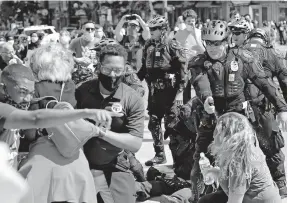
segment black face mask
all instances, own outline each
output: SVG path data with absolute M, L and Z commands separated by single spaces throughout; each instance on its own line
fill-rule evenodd
M 122 81 L 123 76 L 120 76 L 112 78 L 112 77 L 105 75 L 101 73 L 99 73 L 98 76 L 99 80 L 105 89 L 111 92 L 117 89 L 119 85 Z

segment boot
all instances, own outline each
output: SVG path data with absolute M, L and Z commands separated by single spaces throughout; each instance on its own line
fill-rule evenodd
M 173 193 L 180 190 L 184 188 L 191 188 L 191 184 L 190 183 L 186 181 L 182 181 L 179 179 L 178 179 L 176 175 L 172 178 L 160 177 L 158 177 L 155 179 L 163 182 L 164 182 L 169 189 L 170 192 Z
M 165 164 L 167 162 L 166 157 L 164 152 L 159 152 L 161 153 L 156 153 L 155 157 L 145 162 L 146 167 L 147 166 L 151 166 L 159 164 Z
M 283 199 L 287 198 L 287 191 L 286 180 L 281 180 L 283 181 L 277 181 L 276 184 L 277 185 L 279 189 L 279 193 L 281 197 L 281 199 Z
M 124 151 L 127 153 L 127 156 L 129 160 L 130 165 L 130 169 L 133 173 L 133 174 L 135 177 L 137 182 L 142 182 L 146 181 L 146 179 L 144 173 L 143 167 L 139 161 L 140 160 L 137 160 L 135 156 L 132 152 L 128 151 Z
M 167 174 L 162 173 L 157 169 L 152 166 L 148 169 L 148 170 L 146 174 L 147 178 L 147 181 L 155 181 L 158 176 L 163 177 L 167 176 L 165 175 Z

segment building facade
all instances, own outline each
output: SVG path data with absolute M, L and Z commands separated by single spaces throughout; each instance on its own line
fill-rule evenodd
M 215 19 L 229 20 L 229 15 L 232 10 L 238 10 L 241 15 L 250 14 L 253 20 L 258 21 L 258 25 L 262 26 L 263 21 L 274 21 L 278 22 L 287 18 L 287 1 L 280 0 L 268 1 L 253 1 L 249 0 L 239 1 L 190 1 L 167 1 L 167 6 L 166 10 L 164 1 L 158 1 L 152 0 L 154 9 L 159 14 L 163 15 L 168 11 L 168 16 L 171 27 L 174 27 L 178 16 L 180 16 L 185 9 L 194 9 L 197 13 L 200 20 L 204 22 L 208 19 L 212 20 Z M 73 1 L 48 1 L 42 2 L 40 1 L 43 7 L 48 7 L 51 14 L 51 23 L 58 28 L 78 23 L 80 25 L 82 21 L 85 21 L 89 18 L 100 24 L 108 21 L 112 24 L 116 25 L 121 18 L 120 14 L 122 13 L 124 8 L 107 8 L 100 12 L 95 7 L 96 1 L 83 1 L 80 3 L 86 3 L 91 10 L 90 17 L 86 15 L 79 15 L 71 14 L 71 10 L 75 10 Z M 141 16 L 146 21 L 151 17 L 149 9 L 141 10 Z

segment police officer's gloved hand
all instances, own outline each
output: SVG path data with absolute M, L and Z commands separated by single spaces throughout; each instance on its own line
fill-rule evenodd
M 276 117 L 280 130 L 283 132 L 287 132 L 287 112 L 281 112 L 277 114 L 277 119 Z
M 204 107 L 205 111 L 209 114 L 214 114 L 215 112 L 215 108 L 214 101 L 213 97 L 209 96 L 210 97 L 207 97 L 204 103 Z

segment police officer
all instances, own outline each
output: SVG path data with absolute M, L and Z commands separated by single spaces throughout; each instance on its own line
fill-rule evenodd
M 152 134 L 154 142 L 154 148 L 156 153 L 155 157 L 145 163 L 145 165 L 150 166 L 156 164 L 161 164 L 166 162 L 166 158 L 164 150 L 162 129 L 161 128 L 161 121 L 165 114 L 169 111 L 173 104 L 179 105 L 183 104 L 183 93 L 188 81 L 188 74 L 185 56 L 185 52 L 176 40 L 168 41 L 168 20 L 163 16 L 157 16 L 147 22 L 150 29 L 151 39 L 146 42 L 143 51 L 143 56 L 142 67 L 138 73 L 140 80 L 146 79 L 149 89 L 148 109 L 150 117 L 148 128 Z
M 169 113 L 166 118 L 166 129 L 164 134 L 164 138 L 169 136 L 170 140 L 169 145 L 171 152 L 173 160 L 173 165 L 174 171 L 177 176 L 182 178 L 186 180 L 189 179 L 190 175 L 194 162 L 192 158 L 195 151 L 195 142 L 197 135 L 195 126 L 194 122 L 196 114 L 195 113 L 197 108 L 201 106 L 201 101 L 197 97 L 193 97 L 192 99 L 185 104 L 181 106 L 173 105 Z
M 256 129 L 260 146 L 265 153 L 267 162 L 272 176 L 278 187 L 282 198 L 286 198 L 287 194 L 286 181 L 284 164 L 285 156 L 281 150 L 285 143 L 280 130 L 274 116 L 274 112 L 272 106 L 261 91 L 252 83 L 248 81 L 245 92 L 246 99 L 251 102 L 254 112 L 256 115 L 257 125 L 258 125 Z M 278 80 L 284 96 L 286 99 L 287 89 L 287 71 L 286 66 L 284 63 L 284 57 L 277 53 L 270 44 L 269 37 L 265 31 L 258 28 L 250 31 L 243 45 L 239 44 L 240 47 L 253 53 L 262 64 L 269 81 L 271 84 L 275 76 Z M 232 36 L 235 35 L 235 31 L 240 29 L 245 30 L 245 27 L 241 27 L 239 21 L 229 26 L 232 33 Z
M 213 115 L 214 113 L 218 116 L 228 112 L 237 112 L 246 115 L 253 124 L 256 120 L 250 105 L 246 100 L 244 93 L 244 87 L 248 79 L 260 89 L 275 107 L 280 121 L 286 122 L 286 104 L 284 100 L 279 97 L 280 93 L 273 83 L 269 82 L 261 63 L 254 57 L 252 53 L 246 50 L 242 49 L 237 50 L 229 49 L 227 37 L 229 33 L 226 22 L 219 20 L 214 20 L 209 22 L 207 27 L 202 30 L 202 39 L 206 44 L 206 52 L 202 55 L 198 55 L 188 64 L 191 69 L 192 77 L 192 82 L 199 98 L 201 98 L 204 104 L 204 108 L 207 113 Z M 206 153 L 208 145 L 213 141 L 213 135 L 214 125 L 208 125 L 201 123 L 197 127 L 198 133 L 198 137 L 196 141 L 196 151 L 194 155 L 195 162 L 191 172 L 192 186 L 192 191 L 195 203 L 198 200 L 200 193 L 197 187 L 201 181 L 202 176 L 200 172 L 199 164 L 200 152 Z
M 243 45 L 243 44 L 247 39 L 248 35 L 251 30 L 250 23 L 249 23 L 244 19 L 246 18 L 241 18 L 229 24 L 228 23 L 229 32 L 230 30 L 229 41 L 229 46 L 232 48 L 238 48 L 238 47 Z
M 244 45 L 243 48 L 248 50 L 258 55 L 261 62 L 262 62 L 266 75 L 271 78 L 276 77 L 279 83 L 279 85 L 282 91 L 282 93 L 287 103 L 287 67 L 286 63 L 285 54 L 281 53 L 281 52 L 273 47 L 270 43 L 270 39 L 267 33 L 263 30 L 262 29 L 256 28 L 249 33 L 247 41 Z

